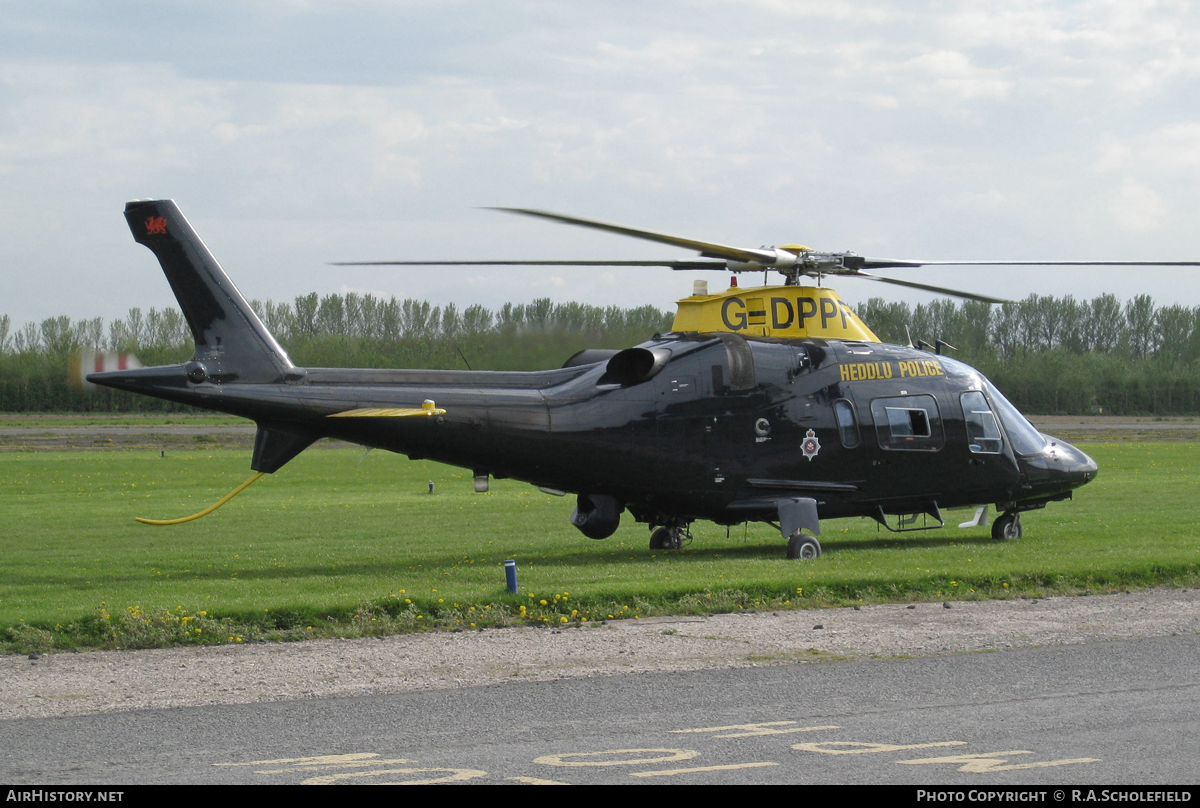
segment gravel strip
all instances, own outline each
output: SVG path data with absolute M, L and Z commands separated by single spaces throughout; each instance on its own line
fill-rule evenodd
M 798 662 L 939 655 L 1200 632 L 1200 589 L 1152 589 L 1119 595 L 919 604 L 612 621 L 581 628 L 515 628 L 402 635 L 378 638 L 134 651 L 110 651 L 0 657 L 0 719 L 81 715 L 112 711 L 380 694 L 482 685 L 518 679 L 537 680 L 640 672 L 745 667 Z

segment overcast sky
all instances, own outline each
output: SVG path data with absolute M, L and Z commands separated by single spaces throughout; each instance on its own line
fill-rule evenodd
M 0 5 L 0 307 L 17 324 L 56 315 L 121 317 L 128 308 L 175 305 L 151 252 L 133 242 L 121 214 L 127 199 L 174 198 L 247 297 L 285 301 L 301 293 L 359 291 L 471 305 L 550 298 L 668 309 L 691 290 L 692 275 L 661 270 L 426 270 L 329 267 L 337 260 L 692 257 L 664 246 L 483 210 L 484 205 L 533 207 L 747 247 L 795 242 L 882 258 L 1200 260 L 1200 14 L 1191 3 L 1142 1 L 870 2 L 759 0 L 692 2 L 373 2 L 76 2 L 4 0 Z M 1200 269 L 1096 270 L 946 268 L 894 270 L 890 274 L 1000 296 L 1150 293 L 1158 303 L 1200 304 Z M 877 295 L 917 302 L 932 296 L 864 281 L 842 281 L 837 290 L 850 302 Z

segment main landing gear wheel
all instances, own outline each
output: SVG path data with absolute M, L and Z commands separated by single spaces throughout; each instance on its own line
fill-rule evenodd
M 667 527 L 659 527 L 651 533 L 649 545 L 650 549 L 655 550 L 677 550 L 682 548 L 682 533 L 679 528 Z
M 820 556 L 822 551 L 818 540 L 811 536 L 797 532 L 789 539 L 787 547 L 787 559 L 814 559 Z
M 992 538 L 998 540 L 1008 540 L 1021 538 L 1023 534 L 1023 530 L 1019 513 L 1013 512 L 1006 512 L 994 521 L 992 527 Z

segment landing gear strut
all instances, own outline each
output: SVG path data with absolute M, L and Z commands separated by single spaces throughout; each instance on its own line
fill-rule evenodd
M 682 548 L 685 543 L 689 543 L 692 539 L 689 528 L 689 523 L 676 520 L 671 520 L 665 525 L 653 529 L 650 537 L 649 546 L 651 550 L 677 550 Z
M 1019 512 L 1007 511 L 993 522 L 992 529 L 992 538 L 998 540 L 1008 540 L 1022 538 L 1023 530 Z

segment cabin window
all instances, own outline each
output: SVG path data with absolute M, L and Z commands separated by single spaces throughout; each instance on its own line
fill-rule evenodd
M 909 438 L 914 437 L 929 437 L 930 429 L 928 414 L 925 409 L 915 409 L 896 407 L 887 407 L 886 411 L 890 432 L 893 437 Z
M 974 453 L 1000 453 L 1003 445 L 999 424 L 986 399 L 981 391 L 970 391 L 962 394 L 961 398 L 968 437 L 969 449 Z
M 860 442 L 860 437 L 853 404 L 847 400 L 839 399 L 834 402 L 834 411 L 842 444 L 847 448 L 856 448 Z
M 932 451 L 940 450 L 945 442 L 940 415 L 935 398 L 929 395 L 910 396 L 875 399 L 870 405 L 880 447 L 887 450 Z

